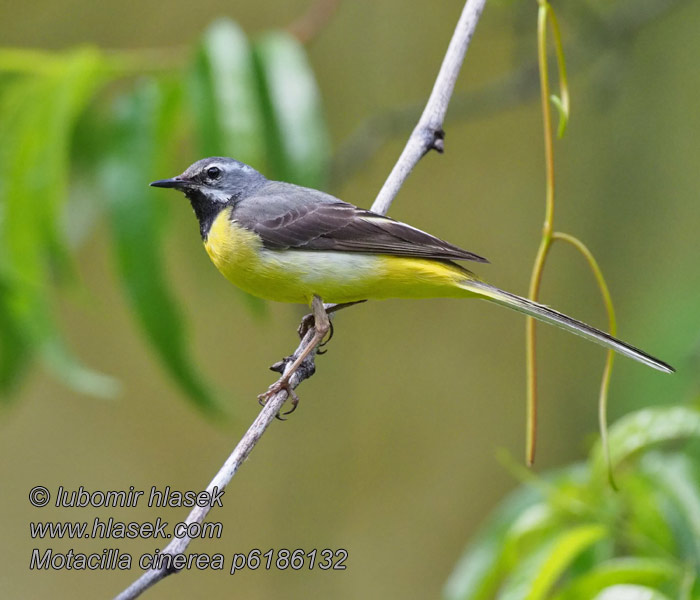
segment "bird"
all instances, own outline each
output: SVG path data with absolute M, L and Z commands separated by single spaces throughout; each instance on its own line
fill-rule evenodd
M 303 354 L 269 392 L 287 388 L 296 406 L 298 399 L 289 386 L 289 376 L 326 336 L 330 328 L 327 312 L 368 300 L 395 298 L 479 298 L 524 314 L 582 337 L 662 372 L 675 372 L 669 364 L 607 333 L 546 306 L 491 285 L 457 262 L 488 263 L 486 259 L 405 223 L 354 205 L 321 191 L 284 182 L 270 180 L 251 166 L 228 157 L 210 157 L 196 161 L 178 176 L 151 182 L 150 186 L 180 190 L 188 198 L 199 224 L 200 233 L 205 249 L 215 266 L 229 281 L 250 294 L 267 300 L 308 304 L 313 310 L 315 336 Z

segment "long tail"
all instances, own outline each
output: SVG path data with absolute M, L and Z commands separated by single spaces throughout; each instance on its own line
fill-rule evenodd
M 663 372 L 669 373 L 676 372 L 673 367 L 637 348 L 589 325 L 558 312 L 548 307 L 531 301 L 478 280 L 466 279 L 459 283 L 460 287 L 485 299 L 533 317 L 543 322 L 551 324 L 603 346 Z

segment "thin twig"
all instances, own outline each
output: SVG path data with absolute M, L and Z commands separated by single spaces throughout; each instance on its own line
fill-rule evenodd
M 574 246 L 586 259 L 595 277 L 608 313 L 610 334 L 614 336 L 616 332 L 616 321 L 611 297 L 601 270 L 593 255 L 584 243 L 573 235 L 553 231 L 555 190 L 553 137 L 550 101 L 557 106 L 560 113 L 559 138 L 564 134 L 569 117 L 569 94 L 564 54 L 560 31 L 554 11 L 547 0 L 539 0 L 538 23 L 538 60 L 540 72 L 541 101 L 542 107 L 546 172 L 546 208 L 542 236 L 531 275 L 529 299 L 537 301 L 546 260 L 554 241 L 561 240 Z M 528 316 L 526 324 L 527 404 L 527 427 L 526 460 L 530 466 L 534 463 L 537 419 L 537 384 L 535 320 Z M 599 422 L 604 454 L 611 486 L 616 489 L 610 457 L 607 430 L 607 399 L 613 363 L 613 350 L 608 350 L 599 396 Z M 550 25 L 559 72 L 560 96 L 550 95 L 547 54 L 547 22 Z
M 466 52 L 484 6 L 486 0 L 472 0 L 466 2 L 445 56 L 427 104 L 400 157 L 372 205 L 372 211 L 382 214 L 387 213 L 394 198 L 414 167 L 429 150 L 434 149 L 441 153 L 444 151 L 444 136 L 443 125 L 449 102 L 454 90 L 454 86 Z
M 617 336 L 617 327 L 614 307 L 609 289 L 599 265 L 593 254 L 583 242 L 574 236 L 561 232 L 553 232 L 552 237 L 553 242 L 559 240 L 571 244 L 586 259 L 598 285 L 608 317 L 608 332 L 613 336 Z M 608 474 L 608 479 L 612 488 L 617 490 L 610 453 L 610 446 L 608 438 L 607 409 L 609 387 L 614 359 L 614 350 L 608 350 L 599 393 L 599 425 L 602 449 Z
M 540 84 L 543 121 L 546 176 L 545 218 L 542 231 L 542 235 L 531 274 L 528 296 L 532 301 L 537 301 L 544 267 L 552 243 L 555 185 L 552 125 L 551 120 L 547 51 L 547 21 L 551 8 L 546 0 L 539 0 L 538 25 L 538 59 L 540 74 Z M 526 317 L 526 358 L 527 390 L 526 463 L 530 466 L 534 464 L 537 418 L 537 377 L 536 354 L 536 333 L 535 320 L 531 317 Z
M 485 0 L 467 0 L 463 12 L 453 36 L 428 103 L 418 125 L 409 139 L 407 146 L 411 150 L 402 154 L 387 182 L 372 206 L 373 210 L 385 215 L 393 199 L 413 167 L 430 148 L 442 150 L 441 140 L 443 120 L 463 58 L 483 8 Z M 224 490 L 237 471 L 281 409 L 288 397 L 287 390 L 282 390 L 269 399 L 255 420 L 209 485 L 207 491 L 215 489 Z M 162 568 L 148 571 L 115 598 L 117 600 L 131 600 L 173 572 Z M 315 348 L 291 377 L 289 386 L 293 389 L 315 372 Z M 285 360 L 282 376 L 288 375 L 293 361 L 305 351 L 315 338 L 315 331 L 312 327 L 307 331 L 293 355 Z M 171 542 L 161 553 L 183 554 L 192 539 L 185 537 Z M 211 507 L 195 507 L 188 516 L 185 523 L 203 523 Z M 279 362 L 273 369 L 281 369 Z
M 532 301 L 537 301 L 543 272 L 552 241 L 554 213 L 555 180 L 552 121 L 550 106 L 551 97 L 549 83 L 547 45 L 547 22 L 556 23 L 553 11 L 547 0 L 539 0 L 538 21 L 538 55 L 543 123 L 546 172 L 546 185 L 545 216 L 541 239 L 531 274 L 528 296 Z M 526 431 L 526 463 L 531 466 L 534 462 L 537 419 L 537 378 L 536 355 L 536 335 L 535 320 L 531 317 L 526 317 L 527 422 Z M 561 98 L 567 98 L 566 106 L 568 109 L 568 84 L 566 78 L 566 68 L 559 64 Z M 558 27 L 552 26 L 557 59 L 561 64 L 564 58 Z M 568 114 L 562 117 L 568 121 Z

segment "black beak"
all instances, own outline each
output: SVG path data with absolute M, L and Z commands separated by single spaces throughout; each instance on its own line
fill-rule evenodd
M 179 177 L 174 177 L 174 178 L 159 180 L 150 183 L 149 185 L 154 187 L 169 188 L 177 188 L 175 189 L 186 187 L 188 183 L 187 181 L 182 179 Z

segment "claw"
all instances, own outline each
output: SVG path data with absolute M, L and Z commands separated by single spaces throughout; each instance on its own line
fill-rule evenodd
M 332 321 L 329 321 L 330 328 L 328 338 L 324 341 L 318 345 L 317 354 L 320 355 L 326 354 L 327 350 L 322 350 L 331 340 L 334 334 L 334 327 Z
M 281 415 L 288 415 L 295 411 L 299 403 L 299 398 L 288 381 L 281 379 L 271 385 L 266 392 L 258 395 L 258 402 L 261 406 L 265 406 L 271 397 L 283 390 L 287 392 L 288 396 L 291 401 L 291 408 L 289 411 L 282 413 L 278 413 L 275 415 L 278 420 L 287 420 Z
M 330 342 L 333 337 L 334 333 L 334 326 L 332 321 L 329 321 L 329 334 L 326 340 L 319 344 L 320 349 L 321 348 L 325 346 Z
M 267 391 L 258 395 L 258 401 L 261 406 L 265 406 L 270 399 L 277 393 L 282 389 L 279 380 L 268 387 Z
M 292 413 L 296 410 L 299 403 L 299 398 L 295 392 L 291 387 L 292 386 L 287 385 L 286 389 L 291 400 L 291 409 L 283 413 L 283 415 L 288 415 Z
M 315 321 L 314 316 L 311 312 L 303 317 L 298 328 L 297 329 L 297 333 L 302 340 L 304 337 L 313 326 L 314 328 Z
M 257 396 L 259 405 L 264 407 L 267 403 L 271 396 L 269 388 L 267 392 L 262 393 Z

